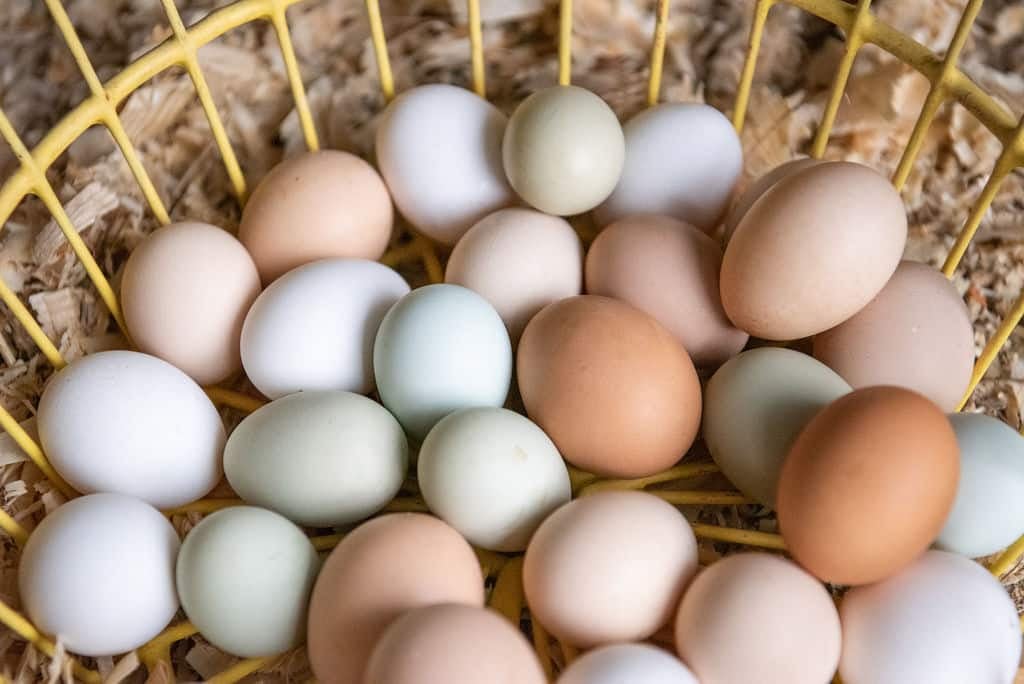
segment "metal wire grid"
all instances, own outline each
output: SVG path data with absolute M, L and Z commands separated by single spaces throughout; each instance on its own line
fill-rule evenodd
M 32 151 L 26 147 L 0 107 L 0 133 L 18 157 L 21 166 L 0 189 L 0 221 L 5 222 L 25 196 L 36 195 L 51 214 L 123 333 L 127 334 L 115 292 L 71 222 L 44 172 L 89 126 L 104 125 L 120 149 L 152 213 L 162 225 L 170 222 L 168 213 L 119 118 L 117 108 L 136 88 L 173 65 L 183 67 L 192 81 L 236 196 L 244 203 L 247 192 L 246 181 L 196 56 L 199 48 L 235 28 L 256 20 L 269 20 L 276 33 L 304 138 L 310 151 L 319 146 L 286 17 L 286 9 L 303 0 L 238 0 L 186 28 L 173 0 L 161 0 L 174 35 L 102 84 L 60 0 L 44 1 L 89 86 L 90 96 L 55 126 Z M 953 101 L 967 108 L 1002 143 L 1002 152 L 942 267 L 948 278 L 954 272 L 1006 176 L 1024 163 L 1024 117 L 1019 121 L 958 69 L 957 62 L 984 0 L 969 0 L 947 51 L 939 56 L 870 13 L 870 0 L 859 0 L 856 5 L 839 0 L 756 0 L 747 56 L 741 75 L 732 120 L 737 131 L 742 131 L 761 42 L 770 9 L 780 2 L 798 7 L 839 27 L 846 35 L 846 46 L 810 153 L 817 158 L 824 153 L 857 54 L 866 43 L 885 50 L 926 77 L 931 87 L 892 179 L 897 188 L 902 190 L 940 105 Z M 522 560 L 478 550 L 485 575 L 495 581 L 490 604 L 517 623 L 524 607 L 521 583 Z M 576 470 L 572 474 L 575 493 L 611 488 L 642 489 L 655 484 L 682 480 L 717 471 L 713 464 L 684 464 L 652 477 L 626 481 L 602 480 Z M 0 279 L 0 297 L 54 368 L 64 367 L 66 361 L 15 293 Z M 388 101 L 396 94 L 378 0 L 364 0 L 383 94 Z M 650 106 L 659 101 L 670 0 L 658 0 L 651 52 L 647 101 Z M 0 406 L 0 425 L 64 495 L 77 495 L 48 464 L 39 444 Z M 964 404 L 1024 314 L 1023 292 L 978 357 Z M 433 244 L 415 234 L 410 242 L 386 253 L 381 261 L 390 265 L 420 260 L 433 282 L 442 280 L 442 265 Z M 479 0 L 468 0 L 472 89 L 481 96 L 487 96 Z M 779 535 L 698 524 L 693 527 L 699 537 L 779 550 L 785 548 Z M 169 660 L 170 645 L 196 633 L 195 627 L 186 622 L 173 625 L 137 652 L 147 669 Z M 25 617 L 0 601 L 0 621 L 49 656 L 57 651 L 54 642 L 35 628 Z M 571 82 L 572 0 L 560 0 L 558 83 L 565 85 Z M 734 492 L 656 491 L 674 504 L 735 504 L 747 501 Z M 228 684 L 276 663 L 282 656 L 241 660 L 209 681 Z M 205 391 L 216 404 L 251 412 L 264 402 L 225 388 L 209 387 Z M 1024 536 L 1005 551 L 989 569 L 998 576 L 1010 570 L 1024 553 Z M 533 624 L 533 641 L 549 676 L 552 672 L 551 641 L 540 625 Z M 164 513 L 210 512 L 239 502 L 235 500 L 204 500 Z M 0 526 L 21 546 L 29 536 L 26 529 L 0 509 Z M 99 682 L 100 674 L 72 660 L 73 674 L 85 682 Z M 330 549 L 340 541 L 340 534 L 311 538 L 318 550 Z M 421 501 L 398 499 L 389 510 L 423 510 Z M 576 656 L 571 645 L 559 644 L 563 661 Z

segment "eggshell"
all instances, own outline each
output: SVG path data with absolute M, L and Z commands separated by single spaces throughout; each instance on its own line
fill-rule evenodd
M 324 258 L 347 257 L 375 260 L 382 256 L 390 239 L 393 221 L 391 200 L 384 182 L 371 165 L 354 155 L 342 151 L 324 150 L 298 155 L 277 165 L 262 179 L 245 204 L 238 234 L 239 238 L 251 254 L 265 285 L 298 266 Z
M 577 235 L 566 220 L 524 208 L 506 208 L 489 215 L 474 225 L 457 243 L 447 263 L 444 282 L 464 286 L 478 293 L 493 305 L 506 325 L 513 341 L 517 341 L 530 318 L 546 305 L 564 298 L 580 294 L 582 288 L 583 250 Z
M 457 604 L 441 604 L 411 610 L 391 624 L 380 638 L 374 649 L 362 682 L 371 684 L 547 684 L 547 679 L 534 651 L 522 633 L 499 614 L 487 609 Z
M 821 162 L 817 159 L 804 157 L 791 160 L 778 166 L 754 180 L 732 204 L 722 225 L 722 243 L 727 243 L 730 239 L 740 221 L 759 198 L 781 180 L 807 167 Z
M 746 351 L 725 363 L 712 377 L 705 387 L 702 434 L 713 459 L 736 488 L 748 496 L 769 507 L 774 507 L 779 476 L 783 461 L 798 434 L 818 411 L 834 400 L 850 391 L 850 386 L 832 370 L 809 356 L 790 349 L 764 347 Z
M 720 278 L 722 302 L 726 312 L 735 325 L 760 339 L 789 340 L 810 336 L 836 326 L 863 308 L 879 293 L 897 267 L 906 242 L 907 220 L 900 196 L 887 179 L 865 166 L 847 162 L 822 162 L 785 177 L 755 202 L 740 222 L 725 250 Z
M 854 588 L 844 596 L 840 608 L 843 636 L 840 672 L 844 684 L 889 684 L 895 682 L 926 682 L 930 684 L 962 684 L 966 682 L 1009 684 L 1014 681 L 1021 653 L 1021 634 L 1016 609 L 1006 590 L 984 567 L 959 555 L 940 551 L 928 551 L 899 573 L 876 584 Z
M 878 581 L 904 568 L 933 542 L 945 523 L 956 496 L 959 473 L 959 452 L 954 431 L 943 412 L 925 397 L 903 388 L 881 386 L 856 390 L 835 400 L 816 415 L 798 436 L 784 462 L 779 480 L 777 511 L 781 533 L 792 556 L 818 578 L 836 584 L 860 585 Z
M 609 645 L 587 652 L 570 664 L 557 680 L 557 684 L 623 684 L 633 682 L 648 684 L 699 684 L 689 669 L 673 656 L 661 649 L 645 644 L 630 643 Z
M 544 89 L 532 94 L 517 107 L 509 121 L 502 144 L 504 168 L 511 185 L 524 201 L 543 212 L 563 216 L 579 214 L 590 210 L 607 198 L 618 182 L 623 169 L 625 146 L 622 129 L 614 112 L 600 97 L 583 88 L 560 85 Z
M 570 499 L 571 489 L 568 471 L 556 447 L 542 430 L 524 416 L 501 408 L 484 407 L 462 410 L 447 416 L 435 425 L 424 441 L 418 456 L 418 482 L 424 499 L 431 510 L 455 528 L 474 545 L 497 551 L 519 551 L 524 549 L 537 526 L 555 509 Z
M 740 553 L 715 562 L 697 575 L 681 601 L 675 624 L 675 637 L 679 654 L 701 682 L 720 684 L 820 684 L 830 681 L 836 670 L 840 656 L 841 638 L 839 618 L 831 597 L 820 582 L 788 560 L 763 553 Z
M 532 319 L 525 330 L 518 349 L 517 368 L 519 387 L 528 415 L 550 436 L 566 460 L 584 470 L 608 477 L 642 477 L 662 471 L 679 461 L 693 442 L 700 423 L 700 385 L 693 365 L 680 343 L 653 318 L 628 304 L 604 297 L 589 295 L 566 299 L 546 307 Z
M 986 415 L 961 413 L 949 415 L 960 449 L 960 479 L 954 506 L 936 542 L 937 547 L 972 557 L 980 557 L 995 553 L 1008 546 L 1024 533 L 1024 440 L 1019 433 L 1001 421 Z
M 687 520 L 673 506 L 651 494 L 634 491 L 604 491 L 580 498 L 560 507 L 539 526 L 525 554 L 522 583 L 531 614 L 551 633 L 574 647 L 585 648 L 621 641 L 641 640 L 651 636 L 671 619 L 685 586 L 697 570 L 697 542 Z
M 82 493 L 111 492 L 135 496 L 159 508 L 177 507 L 201 498 L 217 484 L 222 474 L 221 456 L 226 435 L 218 411 L 200 387 L 183 372 L 159 358 L 132 351 L 105 351 L 82 357 L 56 373 L 45 387 L 38 407 L 37 420 L 41 444 L 51 464 L 68 483 Z
M 679 340 L 697 366 L 717 366 L 740 351 L 747 342 L 748 334 L 734 327 L 726 316 L 720 300 L 718 279 L 722 256 L 721 250 L 713 240 L 692 226 L 668 217 L 651 215 L 638 215 L 621 219 L 602 230 L 591 246 L 586 259 L 586 288 L 588 293 L 621 299 L 653 316 Z
M 85 496 L 71 500 L 48 514 L 34 529 L 22 551 L 18 565 L 18 585 L 23 608 L 34 625 L 44 633 L 58 638 L 67 650 L 84 656 L 111 656 L 133 650 L 161 633 L 179 609 L 173 573 L 180 542 L 172 526 L 157 510 L 137 499 L 119 494 L 106 493 Z
M 241 243 L 226 231 L 207 224 L 190 222 L 169 225 L 154 232 L 135 248 L 126 264 L 121 285 L 121 302 L 124 318 L 133 341 L 139 350 L 160 357 L 181 369 L 201 385 L 216 384 L 241 370 L 239 342 L 244 316 L 260 291 L 260 278 L 252 259 Z
M 374 364 L 381 400 L 414 439 L 422 440 L 437 421 L 453 411 L 476 406 L 502 406 L 510 386 L 512 370 L 512 351 L 508 334 L 500 317 L 491 305 L 479 295 L 463 287 L 446 284 L 438 284 L 417 289 L 397 302 L 387 313 L 379 328 L 374 347 Z
M 969 385 L 974 363 L 974 333 L 968 310 L 956 289 L 941 272 L 925 264 L 902 261 L 889 281 L 870 303 L 848 320 L 814 338 L 813 349 L 814 356 L 835 370 L 855 388 L 877 385 L 902 386 L 926 395 L 947 413 L 956 410 Z
M 309 610 L 308 654 L 315 677 L 324 684 L 349 684 L 362 681 L 371 653 L 386 629 L 402 614 L 415 608 L 442 603 L 455 603 L 481 607 L 484 601 L 483 577 L 473 549 L 457 532 L 442 521 L 424 514 L 405 513 L 385 515 L 368 521 L 347 535 L 326 560 L 313 592 Z
M 338 526 L 364 519 L 385 506 L 397 493 L 404 481 L 408 465 L 408 448 L 405 435 L 396 419 L 379 404 L 363 396 L 346 392 L 313 391 L 294 394 L 273 401 L 246 417 L 232 433 L 225 446 L 224 467 L 232 488 L 247 502 L 275 510 L 300 525 L 319 527 Z
M 624 127 L 626 155 L 621 178 L 613 193 L 596 211 L 597 221 L 604 225 L 633 214 L 650 213 L 671 216 L 711 233 L 726 210 L 733 190 L 742 170 L 742 150 L 739 139 L 730 121 L 716 109 L 705 104 L 673 103 L 659 105 L 646 109 L 629 120 Z
M 367 393 L 375 387 L 372 359 L 373 340 L 388 309 L 410 291 L 408 284 L 393 270 L 379 263 L 358 259 L 331 259 L 308 264 L 290 272 L 273 283 L 259 296 L 246 317 L 241 336 L 241 359 L 248 376 L 260 392 L 272 399 L 299 391 L 338 390 Z
M 452 245 L 476 222 L 495 210 L 513 203 L 514 196 L 502 170 L 501 143 L 507 122 L 506 117 L 495 107 L 469 90 L 445 84 L 432 84 L 413 88 L 399 95 L 385 110 L 376 133 L 376 155 L 382 173 L 401 213 L 418 230 L 431 238 Z
M 302 530 L 277 513 L 250 506 L 236 506 L 212 513 L 196 525 L 185 537 L 176 567 L 177 585 L 184 611 L 188 618 L 208 641 L 228 653 L 243 657 L 269 656 L 289 650 L 302 642 L 305 632 L 308 600 L 320 565 L 318 554 Z

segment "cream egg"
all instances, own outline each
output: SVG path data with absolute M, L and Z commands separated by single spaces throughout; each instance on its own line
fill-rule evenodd
M 722 225 L 721 242 L 727 243 L 741 220 L 757 200 L 782 179 L 821 161 L 817 159 L 804 157 L 791 160 L 778 166 L 754 180 L 736 199 L 732 204 Z
M 624 643 L 605 646 L 591 650 L 570 663 L 557 680 L 557 684 L 624 684 L 633 682 L 647 684 L 699 684 L 690 670 L 675 657 L 663 650 L 648 644 Z

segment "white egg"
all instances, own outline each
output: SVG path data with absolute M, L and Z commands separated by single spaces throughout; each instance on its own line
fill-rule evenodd
M 201 498 L 215 486 L 222 476 L 221 456 L 226 434 L 218 411 L 200 387 L 182 371 L 163 360 L 142 353 L 127 351 L 106 351 L 79 358 L 57 373 L 49 382 L 41 396 L 37 417 L 41 444 L 53 467 L 70 484 L 81 493 L 114 492 L 137 497 L 159 508 L 176 507 Z
M 505 409 L 489 407 L 465 409 L 449 415 L 436 424 L 422 444 L 418 461 L 418 483 L 428 507 L 475 545 L 495 551 L 520 551 L 525 549 L 535 529 L 554 509 L 570 500 L 571 488 L 568 471 L 555 445 L 541 429 L 526 417 Z
M 973 682 L 989 684 L 1011 684 L 1017 671 L 1021 653 L 1020 625 L 1015 607 L 1006 590 L 984 567 L 962 556 L 942 551 L 928 551 L 912 564 L 894 576 L 875 584 L 852 588 L 843 598 L 840 607 L 843 643 L 839 672 L 844 684 L 891 684 L 895 683 L 962 684 Z
M 975 558 L 995 553 L 1009 545 L 1024 533 L 1024 437 L 1001 421 L 986 415 L 958 413 L 949 416 L 960 448 L 960 478 L 954 506 L 936 542 L 937 547 Z
M 675 103 L 655 106 L 635 115 L 624 127 L 626 154 L 622 175 L 614 191 L 596 210 L 597 221 L 604 225 L 633 214 L 660 214 L 677 218 L 710 233 L 721 219 L 728 206 L 742 169 L 742 149 L 738 136 L 728 119 L 714 108 L 703 104 Z
M 699 684 L 692 672 L 678 659 L 664 650 L 647 644 L 633 643 L 624 643 L 606 646 L 589 651 L 571 663 L 558 679 L 556 684 Z
M 225 447 L 224 468 L 231 487 L 248 503 L 272 509 L 301 525 L 324 527 L 341 525 L 364 519 L 387 504 L 400 489 L 408 467 L 408 449 L 405 435 L 396 419 L 378 403 L 358 394 L 336 391 L 315 391 L 292 394 L 273 401 L 246 417 L 231 434 Z
M 508 394 L 512 371 L 511 343 L 505 326 L 495 309 L 481 296 L 463 287 L 438 283 L 415 290 L 391 307 L 380 326 L 374 347 L 374 367 L 381 400 L 414 439 L 421 440 L 441 418 L 459 409 L 480 406 L 502 406 Z
M 245 319 L 241 336 L 241 358 L 246 374 L 260 392 L 272 399 L 299 391 L 334 390 L 368 393 L 374 389 L 372 346 L 379 325 L 388 309 L 409 291 L 409 286 L 397 272 L 379 263 L 362 259 L 339 258 L 313 262 L 290 271 L 273 282 L 256 300 Z
M 89 495 L 71 500 L 47 515 L 31 534 L 22 552 L 18 569 L 19 591 L 25 611 L 38 630 L 59 639 L 70 652 L 88 656 L 109 656 L 131 651 L 158 635 L 170 622 L 179 608 L 174 579 L 174 566 L 180 543 L 170 522 L 151 506 L 130 496 L 107 493 Z
M 283 517 L 271 511 L 249 506 L 237 506 L 215 512 L 205 518 L 189 532 L 182 544 L 176 567 L 177 586 L 184 612 L 201 634 L 214 645 L 230 654 L 243 657 L 258 657 L 278 654 L 300 645 L 304 639 L 309 598 L 320 566 L 318 554 L 302 530 Z
M 498 109 L 469 90 L 444 84 L 418 86 L 401 94 L 385 110 L 376 132 L 376 154 L 381 173 L 400 212 L 420 232 L 445 244 L 454 244 L 475 222 L 497 209 L 512 204 L 515 198 L 502 167 L 502 141 L 507 119 Z

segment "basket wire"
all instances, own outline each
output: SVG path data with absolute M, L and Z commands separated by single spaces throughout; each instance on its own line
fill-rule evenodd
M 27 195 L 38 197 L 55 220 L 117 324 L 127 334 L 115 292 L 75 228 L 45 174 L 54 161 L 86 130 L 97 123 L 109 130 L 154 217 L 162 224 L 170 223 L 168 212 L 119 118 L 117 107 L 143 83 L 172 66 L 184 67 L 192 82 L 238 202 L 245 203 L 247 183 L 198 60 L 198 49 L 231 30 L 253 21 L 269 21 L 275 31 L 307 149 L 316 150 L 319 144 L 286 17 L 287 8 L 303 0 L 237 0 L 186 28 L 173 0 L 161 0 L 173 35 L 102 84 L 60 0 L 43 0 L 89 87 L 90 95 L 68 114 L 30 152 L 0 107 L 0 136 L 10 145 L 21 165 L 0 189 L 0 223 L 5 222 Z M 891 181 L 902 190 L 940 106 L 950 101 L 960 103 L 1002 143 L 1002 151 L 943 264 L 944 275 L 951 278 L 1007 175 L 1024 164 L 1024 117 L 1018 121 L 956 66 L 983 0 L 968 0 L 948 49 L 942 57 L 882 21 L 870 11 L 871 0 L 859 0 L 855 5 L 839 0 L 755 0 L 747 54 L 739 80 L 731 122 L 742 132 L 768 12 L 777 4 L 789 4 L 833 24 L 844 32 L 847 41 L 810 151 L 814 158 L 823 156 L 856 58 L 863 45 L 875 45 L 921 73 L 931 86 Z M 477 550 L 485 576 L 495 581 L 489 604 L 517 625 L 524 610 L 521 558 Z M 606 480 L 572 469 L 573 492 L 578 496 L 605 489 L 643 489 L 660 483 L 681 481 L 718 471 L 714 463 L 683 464 L 653 476 L 632 480 Z M 66 365 L 62 355 L 15 293 L 0 278 L 0 298 L 56 370 Z M 0 425 L 59 491 L 70 497 L 78 495 L 49 465 L 40 445 L 0 406 Z M 961 409 L 1024 314 L 1023 292 L 986 344 L 975 365 Z M 389 102 L 396 94 L 379 0 L 364 0 L 383 95 Z M 443 280 L 443 267 L 433 243 L 414 233 L 411 240 L 390 250 L 381 260 L 391 266 L 420 260 L 432 282 Z M 670 0 L 657 0 L 646 104 L 655 105 L 660 97 Z M 699 538 L 784 551 L 780 535 L 694 523 L 694 531 Z M 467 0 L 472 90 L 486 97 L 485 65 L 479 0 Z M 173 625 L 137 651 L 141 662 L 149 669 L 169 662 L 171 645 L 198 632 L 188 621 Z M 58 646 L 12 607 L 0 601 L 0 622 L 48 656 L 55 655 Z M 573 0 L 560 0 L 557 80 L 562 86 L 571 83 Z M 674 504 L 734 505 L 749 501 L 737 492 L 654 490 L 655 494 Z M 229 684 L 280 662 L 288 655 L 241 660 L 208 681 Z M 249 413 L 265 402 L 226 388 L 210 387 L 205 390 L 214 403 Z M 991 572 L 999 577 L 1012 569 L 1024 554 L 1024 535 L 990 564 Z M 553 676 L 552 640 L 539 624 L 532 624 L 532 638 L 548 677 Z M 206 499 L 166 512 L 167 516 L 190 512 L 207 513 L 240 503 L 237 499 Z M 11 516 L 0 509 L 0 528 L 22 546 L 30 533 Z M 100 674 L 70 658 L 73 675 L 85 682 L 100 682 Z M 426 510 L 420 499 L 398 498 L 386 510 Z M 334 548 L 342 534 L 310 538 L 317 550 Z M 558 643 L 557 659 L 568 663 L 578 654 L 570 644 Z

